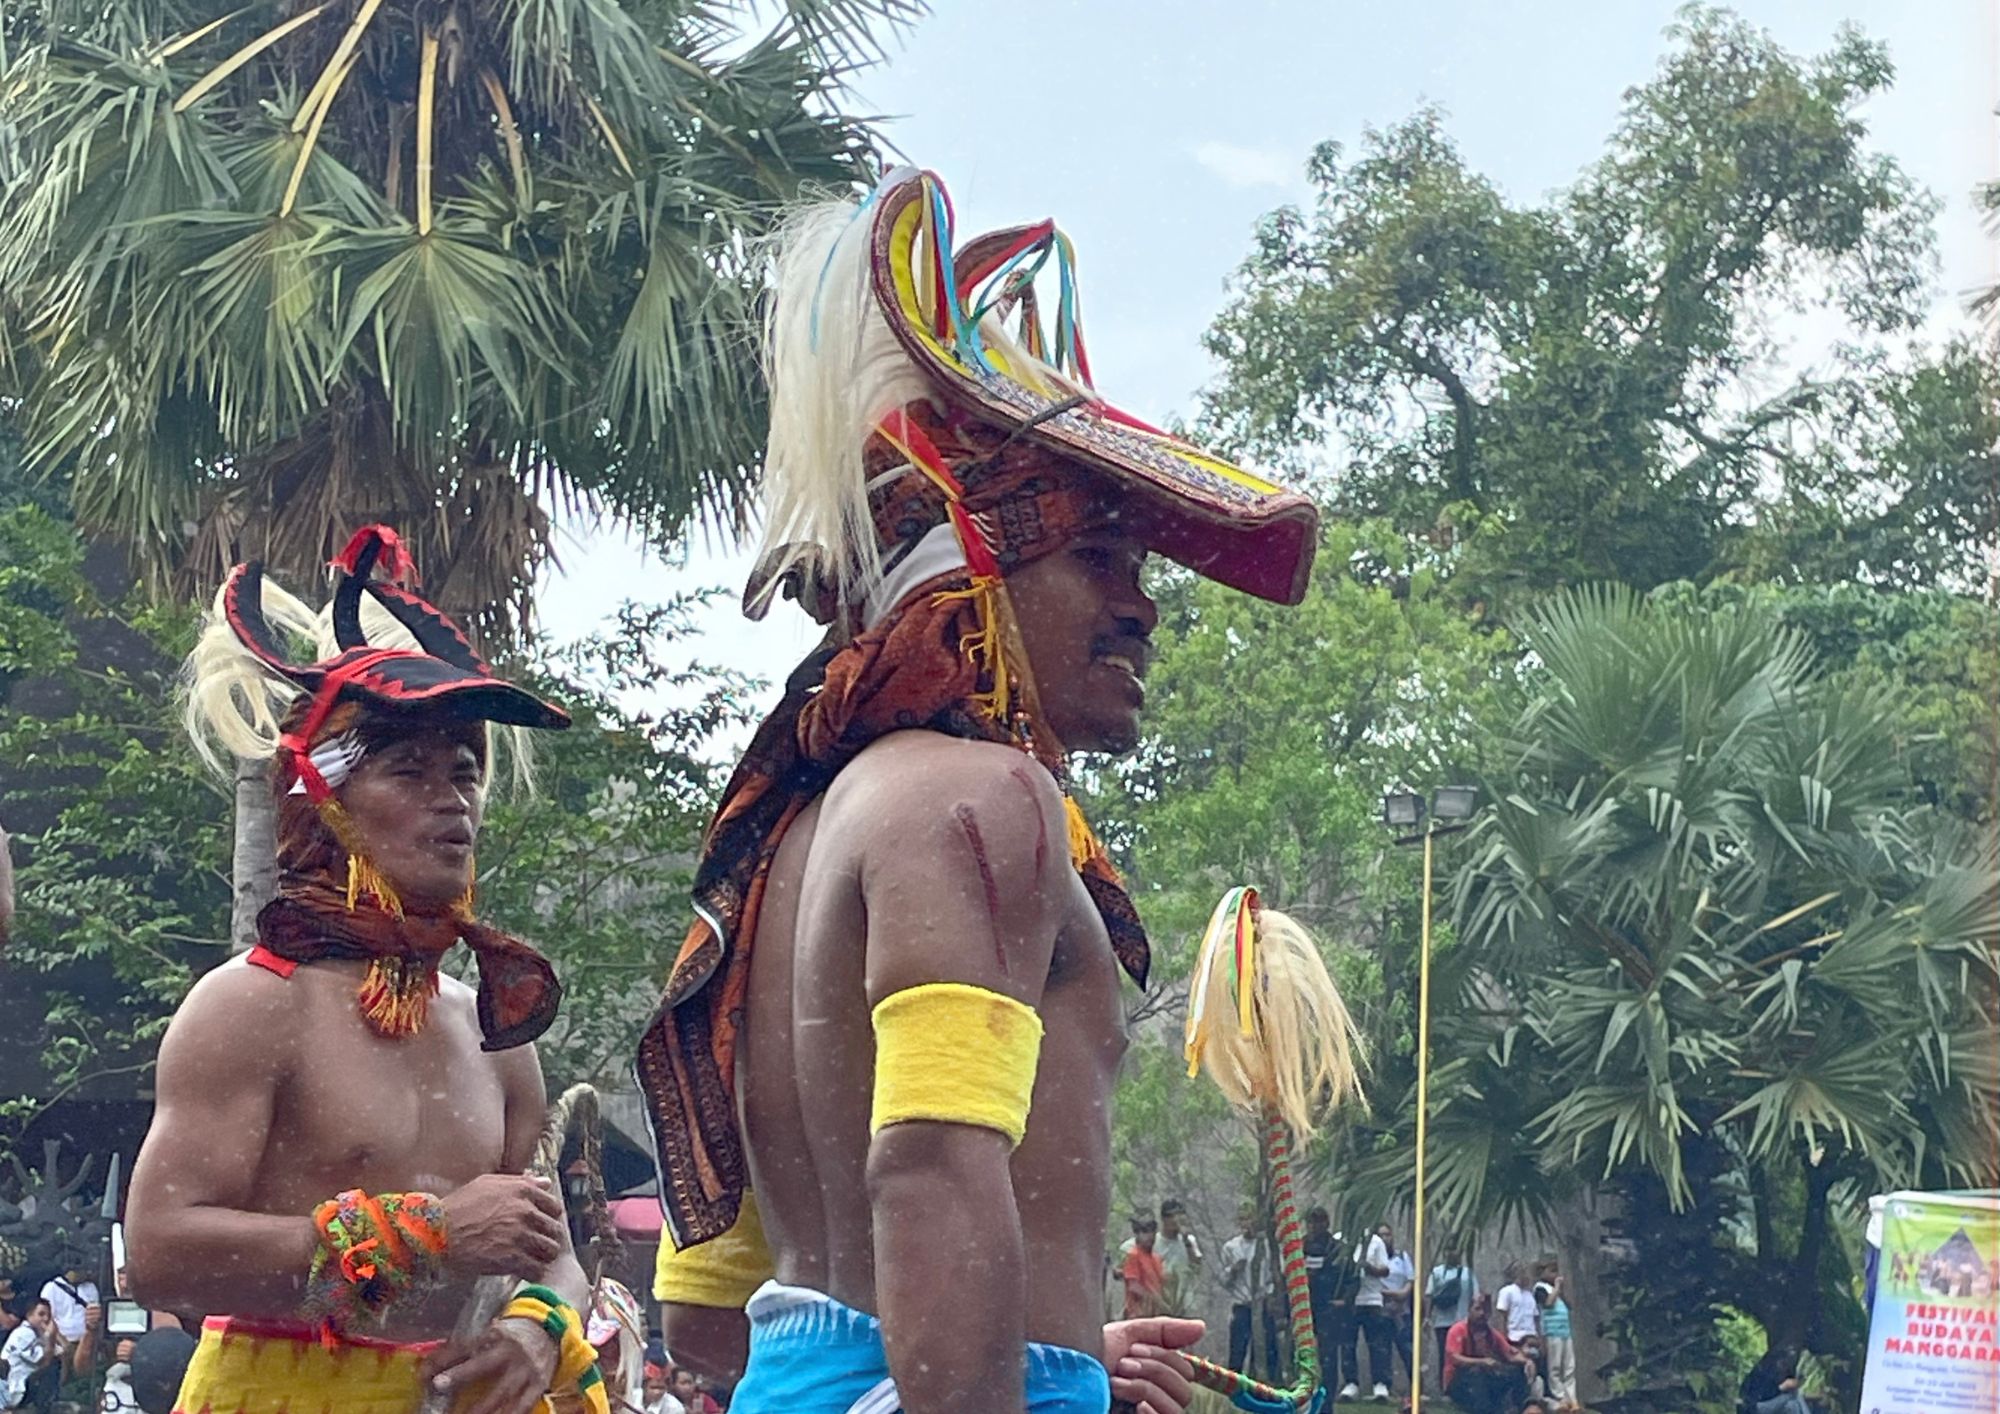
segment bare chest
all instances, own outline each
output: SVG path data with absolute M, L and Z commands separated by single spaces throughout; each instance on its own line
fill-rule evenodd
M 429 1023 L 415 1036 L 391 1038 L 377 1034 L 361 1015 L 353 995 L 359 974 L 323 967 L 299 969 L 290 984 L 312 987 L 311 1005 L 302 1009 L 297 1062 L 281 1087 L 261 1185 L 268 1193 L 313 1200 L 355 1185 L 374 1191 L 448 1191 L 502 1166 L 506 1130 L 505 1088 L 496 1059 L 479 1048 L 480 1035 L 464 990 L 449 988 L 433 1001 Z

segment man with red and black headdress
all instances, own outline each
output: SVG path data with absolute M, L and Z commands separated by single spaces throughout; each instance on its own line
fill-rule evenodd
M 1135 747 L 1156 613 L 1140 569 L 1153 551 L 1242 590 L 1287 603 L 1302 596 L 1317 531 L 1312 504 L 1119 412 L 1091 388 L 1067 239 L 1049 222 L 955 244 L 944 186 L 929 173 L 902 172 L 860 203 L 830 203 L 799 214 L 781 246 L 767 352 L 772 400 L 766 551 L 748 601 L 754 613 L 785 588 L 831 629 L 752 742 L 708 834 L 695 885 L 697 915 L 637 1059 L 658 1145 L 669 1232 L 657 1284 L 677 1357 L 743 1371 L 732 1408 L 742 1414 L 880 1410 L 1100 1414 L 1115 1399 L 1174 1414 L 1191 1398 L 1182 1349 L 1201 1334 L 1199 1322 L 1154 1319 L 1101 1326 L 1101 1267 L 1110 1194 L 1109 1103 L 1126 1038 L 1120 976 L 1145 985 L 1148 941 L 1115 870 L 1066 788 L 1069 756 Z M 1036 273 L 1055 276 L 1054 310 L 1037 304 Z
M 429 1389 L 454 1393 L 455 1409 L 526 1414 L 551 1390 L 577 1390 L 604 1407 L 581 1318 L 584 1290 L 556 1193 L 525 1173 L 542 1126 L 545 1094 L 532 1042 L 551 1022 L 562 992 L 550 966 L 532 947 L 478 921 L 473 909 L 474 852 L 490 765 L 490 726 L 562 728 L 566 714 L 493 675 L 454 625 L 414 593 L 415 573 L 392 531 L 371 526 L 343 554 L 328 625 L 245 564 L 230 574 L 188 667 L 189 721 L 203 750 L 271 760 L 278 833 L 278 895 L 258 916 L 258 946 L 203 976 L 177 1011 L 159 1052 L 156 1115 L 133 1174 L 128 1204 L 128 1275 L 137 1300 L 207 1318 L 176 1409 L 272 1414 L 313 1406 L 375 1414 L 415 1414 Z M 445 1344 L 473 1281 L 490 1274 L 528 1278 L 502 1316 L 470 1343 Z M 440 973 L 443 955 L 463 942 L 478 966 L 476 990 Z M 320 661 L 294 662 L 288 637 L 332 637 Z

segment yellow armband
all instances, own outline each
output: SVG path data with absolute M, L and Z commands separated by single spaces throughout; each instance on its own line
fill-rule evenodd
M 745 1189 L 741 1196 L 738 1217 L 731 1227 L 715 1238 L 680 1252 L 674 1248 L 670 1232 L 663 1231 L 656 1262 L 654 1293 L 657 1300 L 688 1305 L 740 1310 L 759 1287 L 776 1273 L 752 1191 Z
M 905 989 L 883 999 L 872 1011 L 876 1048 L 871 1129 L 877 1132 L 888 1125 L 913 1120 L 953 1122 L 995 1129 L 1018 1146 L 1025 1131 L 1044 1028 L 1033 1008 L 986 988 L 956 983 L 929 983 Z

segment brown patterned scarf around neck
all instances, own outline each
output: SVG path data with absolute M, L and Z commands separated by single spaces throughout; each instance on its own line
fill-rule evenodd
M 424 914 L 412 909 L 399 918 L 365 897 L 349 907 L 346 889 L 328 881 L 291 878 L 260 912 L 257 922 L 260 946 L 279 957 L 300 964 L 332 959 L 366 959 L 375 965 L 362 992 L 365 1012 L 370 987 L 402 988 L 413 998 L 426 998 L 437 990 L 438 966 L 446 953 L 461 940 L 472 949 L 478 971 L 477 1011 L 484 1051 L 504 1050 L 533 1040 L 546 1030 L 558 1010 L 562 989 L 549 962 L 529 944 L 456 912 Z
M 693 887 L 697 918 L 682 945 L 661 1005 L 640 1042 L 637 1069 L 658 1150 L 663 1203 L 676 1245 L 683 1248 L 719 1236 L 734 1222 L 749 1175 L 735 1105 L 734 1062 L 748 984 L 750 957 L 768 871 L 791 822 L 864 747 L 892 731 L 919 728 L 972 739 L 1008 741 L 1006 730 L 968 706 L 981 692 L 978 670 L 960 646 L 979 625 L 973 601 L 945 595 L 969 583 L 963 572 L 925 585 L 885 622 L 836 649 L 821 649 L 794 671 L 779 705 L 761 725 L 729 783 L 705 840 Z M 1098 851 L 1078 868 L 1123 967 L 1143 988 L 1149 959 L 1146 935 L 1112 864 Z

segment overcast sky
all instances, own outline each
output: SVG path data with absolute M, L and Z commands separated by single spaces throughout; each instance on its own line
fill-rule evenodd
M 1302 167 L 1313 145 L 1332 137 L 1354 152 L 1365 130 L 1395 124 L 1425 103 L 1437 105 L 1467 164 L 1523 204 L 1567 184 L 1602 152 L 1626 89 L 1651 77 L 1667 49 L 1677 6 L 1660 0 L 1430 0 L 1420 4 L 1321 0 L 1019 0 L 1006 4 L 935 0 L 935 12 L 891 44 L 889 61 L 862 77 L 853 110 L 887 116 L 886 133 L 909 160 L 940 172 L 954 197 L 961 235 L 1053 215 L 1075 240 L 1094 373 L 1110 398 L 1153 421 L 1188 414 L 1214 370 L 1199 344 L 1262 213 L 1308 196 Z M 1961 325 L 1963 292 L 2000 277 L 2000 267 L 1970 203 L 1973 186 L 2000 173 L 2000 7 L 1986 0 L 1747 0 L 1733 8 L 1799 55 L 1824 51 L 1844 21 L 1887 43 L 1898 72 L 1893 88 L 1866 107 L 1873 142 L 1943 200 L 1935 330 Z M 561 537 L 562 570 L 550 576 L 538 598 L 543 631 L 559 641 L 596 629 L 621 599 L 655 599 L 684 588 L 723 584 L 732 594 L 705 617 L 692 656 L 735 664 L 776 683 L 815 642 L 818 630 L 788 605 L 752 626 L 733 609 L 747 556 L 696 545 L 683 566 L 664 563 L 617 534 L 569 531 Z M 1793 357 L 1809 365 L 1821 351 L 1803 346 Z

